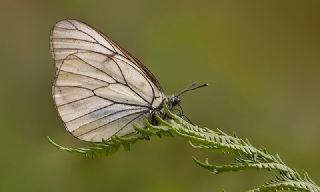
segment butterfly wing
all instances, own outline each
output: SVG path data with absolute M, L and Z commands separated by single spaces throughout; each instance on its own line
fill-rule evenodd
M 56 106 L 60 116 L 64 123 L 67 130 L 73 135 L 81 140 L 97 142 L 108 139 L 114 135 L 120 136 L 128 134 L 134 131 L 132 124 L 143 125 L 144 118 L 149 117 L 151 111 L 158 107 L 161 103 L 164 96 L 158 82 L 151 73 L 136 59 L 110 39 L 83 23 L 73 20 L 64 20 L 57 23 L 51 32 L 50 39 L 50 46 L 54 59 L 56 67 L 56 78 L 53 87 L 53 95 Z

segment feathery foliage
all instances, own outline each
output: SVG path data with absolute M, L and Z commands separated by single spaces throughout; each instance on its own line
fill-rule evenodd
M 257 148 L 250 144 L 249 139 L 242 139 L 234 135 L 229 135 L 218 129 L 214 130 L 199 127 L 191 124 L 170 111 L 164 102 L 164 111 L 168 117 L 166 120 L 162 119 L 156 114 L 158 125 L 152 125 L 147 119 L 145 128 L 135 127 L 136 133 L 122 137 L 113 137 L 109 140 L 101 143 L 93 143 L 91 146 L 79 148 L 69 148 L 58 145 L 48 137 L 49 142 L 59 149 L 66 151 L 80 154 L 88 157 L 92 157 L 103 154 L 110 155 L 118 151 L 122 145 L 127 152 L 133 144 L 140 140 L 150 140 L 151 137 L 156 136 L 160 137 L 167 136 L 178 136 L 189 140 L 190 145 L 196 149 L 203 149 L 211 151 L 219 151 L 228 154 L 233 154 L 235 157 L 233 163 L 222 165 L 214 165 L 210 163 L 208 159 L 203 162 L 193 157 L 194 162 L 201 167 L 206 169 L 214 174 L 218 174 L 231 171 L 240 171 L 252 168 L 263 170 L 274 171 L 276 176 L 262 185 L 249 191 L 250 192 L 263 192 L 286 191 L 295 191 L 320 192 L 320 187 L 310 178 L 306 172 L 300 173 L 286 165 L 281 159 L 278 154 L 272 155 L 264 148 Z

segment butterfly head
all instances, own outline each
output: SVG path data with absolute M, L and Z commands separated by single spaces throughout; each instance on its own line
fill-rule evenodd
M 173 112 L 178 115 L 178 116 L 187 118 L 188 121 L 191 122 L 188 117 L 184 115 L 183 110 L 180 104 L 181 102 L 180 96 L 185 93 L 189 91 L 204 87 L 208 86 L 208 83 L 198 85 L 194 82 L 188 87 L 179 92 L 178 94 L 165 97 L 163 101 L 164 102 L 166 103 L 170 111 Z M 163 108 L 162 105 L 159 105 L 159 107 L 153 111 L 152 112 L 151 124 L 157 124 L 158 122 L 155 117 L 154 115 L 155 113 L 153 112 L 158 112 L 162 119 L 166 119 L 168 117 Z
M 180 91 L 178 94 L 170 96 L 165 99 L 165 103 L 166 101 L 168 105 L 170 110 L 172 111 L 175 108 L 173 107 L 179 106 L 181 108 L 180 104 L 181 102 L 180 96 L 187 92 L 200 88 L 208 86 L 208 83 L 206 83 L 199 85 L 195 82 L 193 83 L 188 87 Z
M 181 105 L 180 104 L 181 100 L 179 96 L 173 95 L 171 96 L 170 96 L 165 100 L 167 103 L 171 111 L 175 106 Z

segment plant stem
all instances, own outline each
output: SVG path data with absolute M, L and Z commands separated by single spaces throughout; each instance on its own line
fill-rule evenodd
M 189 140 L 190 145 L 194 148 L 199 149 L 206 149 L 212 151 L 222 151 L 223 153 L 235 155 L 234 163 L 222 165 L 213 165 L 209 163 L 208 158 L 204 163 L 193 157 L 194 162 L 214 174 L 218 174 L 230 171 L 240 171 L 252 168 L 263 170 L 274 171 L 277 173 L 276 177 L 268 181 L 264 184 L 254 189 L 249 192 L 268 191 L 272 192 L 279 191 L 295 191 L 320 192 L 320 187 L 313 181 L 311 179 L 306 172 L 300 173 L 286 165 L 277 154 L 273 155 L 269 154 L 265 148 L 257 148 L 251 145 L 249 141 L 240 138 L 235 135 L 231 136 L 218 129 L 214 131 L 207 128 L 201 128 L 195 125 L 189 123 L 180 117 L 170 112 L 166 104 L 164 104 L 164 110 L 169 118 L 165 120 L 161 119 L 159 115 L 155 114 L 159 125 L 152 125 L 146 119 L 146 127 L 144 128 L 135 127 L 136 133 L 122 137 L 114 137 L 110 140 L 87 147 L 83 148 L 75 148 L 77 149 L 63 147 L 55 143 L 49 137 L 49 141 L 57 148 L 65 151 L 78 153 L 87 156 L 93 156 L 99 153 L 102 153 L 107 155 L 115 153 L 122 145 L 125 150 L 129 150 L 132 144 L 140 140 L 148 140 L 153 136 L 177 136 Z

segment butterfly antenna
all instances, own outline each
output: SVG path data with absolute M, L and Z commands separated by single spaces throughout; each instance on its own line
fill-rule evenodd
M 190 86 L 186 88 L 179 92 L 176 96 L 178 96 L 178 97 L 183 94 L 190 91 L 200 88 L 205 87 L 209 85 L 208 83 L 200 84 L 202 85 L 197 85 L 197 82 L 193 82 Z

